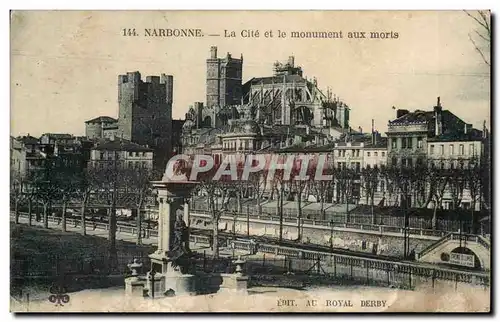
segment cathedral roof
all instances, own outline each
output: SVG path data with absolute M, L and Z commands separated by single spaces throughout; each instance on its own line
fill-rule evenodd
M 274 84 L 293 83 L 291 82 L 300 83 L 307 83 L 307 80 L 301 76 L 297 75 L 282 75 L 284 76 L 279 76 L 261 77 L 253 78 L 246 82 L 243 86 L 264 84 L 265 85 L 270 84 Z

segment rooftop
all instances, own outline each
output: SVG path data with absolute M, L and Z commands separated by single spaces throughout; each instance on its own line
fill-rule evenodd
M 306 79 L 299 75 L 283 75 L 279 76 L 257 77 L 255 77 L 246 82 L 253 84 L 251 85 L 262 84 L 267 84 L 280 83 L 278 84 L 285 83 L 293 83 L 291 82 L 300 83 L 306 83 L 307 81 Z
M 434 116 L 434 112 L 432 111 L 426 111 L 416 110 L 416 111 L 405 114 L 394 120 L 390 121 L 389 120 L 389 125 L 402 125 L 415 124 L 415 123 L 419 124 L 426 123 L 433 120 Z M 444 110 L 443 109 L 442 113 L 449 112 L 450 111 Z
M 94 146 L 93 150 L 104 151 L 116 151 L 139 152 L 151 152 L 154 150 L 149 148 L 132 142 L 124 139 L 118 139 L 112 140 L 104 140 L 99 142 Z
M 48 136 L 49 138 L 60 139 L 72 139 L 75 137 L 71 134 L 65 133 L 45 133 L 41 136 Z
M 118 122 L 118 120 L 108 116 L 100 116 L 93 119 L 87 121 L 84 123 L 113 123 Z
M 479 130 L 475 129 L 470 129 L 467 133 L 463 132 L 447 133 L 441 134 L 441 135 L 437 137 L 433 137 L 428 139 L 428 142 L 442 142 L 465 141 L 479 141 L 483 139 L 483 132 Z
M 15 138 L 15 140 L 24 144 L 37 144 L 39 143 L 39 139 L 35 137 L 28 135 L 26 136 L 24 136 Z

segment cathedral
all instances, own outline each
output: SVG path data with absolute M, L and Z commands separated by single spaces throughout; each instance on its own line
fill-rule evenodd
M 210 50 L 210 56 L 207 60 L 206 87 L 206 103 L 197 102 L 188 111 L 183 127 L 182 142 L 184 153 L 207 153 L 216 155 L 224 151 L 250 152 L 268 148 L 282 148 L 294 145 L 320 145 L 327 144 L 349 132 L 349 107 L 327 90 L 326 94 L 319 89 L 316 78 L 311 80 L 303 76 L 302 68 L 295 65 L 295 58 L 291 55 L 285 63 L 276 62 L 273 66 L 272 76 L 254 77 L 243 83 L 242 79 L 243 69 L 243 55 L 239 58 L 233 58 L 229 52 L 222 58 L 217 57 L 217 47 L 213 46 Z

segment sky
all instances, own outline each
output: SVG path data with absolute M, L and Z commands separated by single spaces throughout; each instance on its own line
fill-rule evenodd
M 377 131 L 386 132 L 388 121 L 395 118 L 395 108 L 430 110 L 440 95 L 442 106 L 481 130 L 484 119 L 490 123 L 490 68 L 483 61 L 468 38 L 479 26 L 462 11 L 303 11 L 241 11 L 237 12 L 204 11 L 16 11 L 11 16 L 11 135 L 40 135 L 47 132 L 85 134 L 85 121 L 101 115 L 118 117 L 118 75 L 139 70 L 143 77 L 164 73 L 174 76 L 173 118 L 182 118 L 195 101 L 205 101 L 206 60 L 210 53 L 210 46 L 217 46 L 220 57 L 229 52 L 235 57 L 244 56 L 243 82 L 253 77 L 271 76 L 274 61 L 286 61 L 289 56 L 295 56 L 295 64 L 301 66 L 307 78 L 316 77 L 319 88 L 326 92 L 327 87 L 351 108 L 351 127 L 369 131 L 373 118 Z M 144 28 L 200 28 L 205 36 L 201 38 L 144 37 Z M 289 34 L 293 31 L 343 31 L 344 39 L 311 39 L 277 38 L 278 29 Z M 347 39 L 348 31 L 380 31 L 398 33 L 398 39 Z M 241 38 L 241 30 L 259 30 L 259 38 Z M 139 36 L 123 37 L 123 28 L 135 28 Z M 225 30 L 236 32 L 237 38 L 223 37 Z M 273 30 L 273 38 L 263 37 L 267 30 Z M 217 38 L 208 34 L 221 34 Z

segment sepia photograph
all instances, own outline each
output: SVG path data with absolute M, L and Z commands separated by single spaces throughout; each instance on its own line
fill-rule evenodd
M 404 11 L 51 11 L 14 10 L 10 12 L 10 311 L 16 313 L 125 312 L 389 313 L 491 313 L 492 162 L 491 15 L 490 10 Z

